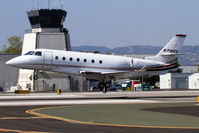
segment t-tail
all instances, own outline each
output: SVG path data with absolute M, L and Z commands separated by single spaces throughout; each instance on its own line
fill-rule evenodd
M 174 36 L 166 45 L 156 56 L 148 57 L 145 58 L 145 59 L 158 61 L 170 64 L 175 63 L 177 62 L 178 56 L 180 53 L 181 55 L 180 51 L 183 43 L 186 36 L 187 35 L 182 34 L 178 34 Z

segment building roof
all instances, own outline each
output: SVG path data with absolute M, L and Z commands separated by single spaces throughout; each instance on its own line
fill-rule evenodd
M 11 59 L 21 55 L 22 54 L 0 54 L 0 61 L 5 62 Z

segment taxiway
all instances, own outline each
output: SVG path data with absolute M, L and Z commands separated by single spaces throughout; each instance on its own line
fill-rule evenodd
M 158 103 L 177 103 L 188 102 L 197 103 L 197 96 L 199 96 L 199 91 L 154 91 L 150 92 L 108 92 L 106 95 L 100 92 L 82 93 L 63 93 L 59 95 L 55 93 L 33 93 L 26 95 L 20 95 L 4 93 L 0 94 L 0 132 L 20 132 L 18 133 L 27 132 L 33 132 L 37 133 L 46 132 L 59 132 L 78 133 L 76 132 L 87 133 L 95 132 L 98 133 L 107 133 L 111 132 L 120 133 L 143 133 L 147 132 L 160 133 L 175 133 L 179 132 L 184 133 L 194 133 L 199 131 L 199 130 L 195 129 L 159 128 L 131 127 L 96 125 L 83 124 L 64 121 L 56 119 L 38 116 L 31 114 L 25 112 L 28 110 L 44 107 L 60 106 L 61 105 L 69 106 L 84 104 L 82 105 L 101 104 L 127 104 L 151 103 L 149 104 Z M 189 113 L 197 110 L 193 110 L 190 107 Z M 169 112 L 169 109 L 166 111 Z

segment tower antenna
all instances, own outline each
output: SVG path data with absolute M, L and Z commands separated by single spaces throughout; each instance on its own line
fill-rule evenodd
M 50 0 L 48 0 L 48 9 L 50 9 Z
M 32 9 L 35 10 L 35 0 L 33 0 L 33 2 Z
M 63 9 L 63 0 L 60 0 L 60 8 Z
M 37 9 L 39 9 L 39 1 L 37 1 Z

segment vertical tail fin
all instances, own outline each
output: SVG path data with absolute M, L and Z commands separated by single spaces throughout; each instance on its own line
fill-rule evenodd
M 156 56 L 150 57 L 146 57 L 146 59 L 160 61 L 160 62 L 171 63 L 176 62 L 181 49 L 183 43 L 186 36 L 187 35 L 182 34 L 178 34 L 174 36 L 165 46 Z

